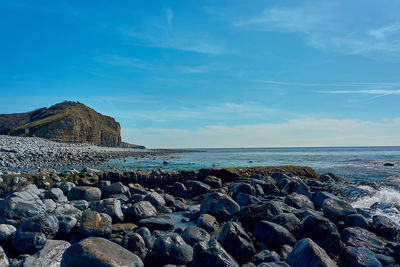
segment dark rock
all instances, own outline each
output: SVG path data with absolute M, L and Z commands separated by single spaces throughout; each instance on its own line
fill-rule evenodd
M 326 183 L 333 183 L 336 181 L 328 174 L 324 174 L 320 176 L 320 181 Z
M 386 242 L 382 239 L 371 232 L 362 228 L 356 227 L 348 227 L 343 230 L 341 234 L 341 239 L 345 244 L 349 246 L 360 247 L 366 247 L 375 253 L 379 253 L 384 254 L 385 252 L 385 248 Z
M 396 264 L 396 260 L 393 257 L 381 254 L 377 254 L 376 252 L 375 256 L 378 261 L 383 265 L 381 266 L 394 266 Z
M 74 201 L 70 201 L 69 203 L 76 208 L 82 211 L 86 211 L 88 209 L 89 205 L 89 203 L 85 200 L 72 200 Z
M 287 262 L 290 266 L 297 267 L 307 267 L 311 266 L 320 267 L 336 267 L 337 265 L 326 253 L 326 252 L 309 238 L 305 238 L 296 243 L 294 247 L 292 252 L 288 256 Z
M 256 227 L 253 232 L 254 236 L 258 241 L 262 242 L 266 245 L 271 249 L 275 251 L 280 252 L 283 245 L 288 245 L 292 246 L 296 243 L 296 239 L 287 229 L 280 225 L 266 221 L 261 221 Z
M 265 263 L 272 262 L 276 262 L 280 261 L 280 257 L 275 251 L 263 250 L 255 255 L 252 260 L 252 263 L 258 265 L 265 262 Z
M 46 207 L 37 195 L 29 191 L 23 191 L 21 192 L 15 192 L 7 196 L 4 200 L 0 202 L 0 223 L 5 224 L 10 224 L 17 228 L 20 225 L 25 221 L 37 215 L 44 215 L 46 212 Z
M 212 188 L 217 189 L 222 187 L 222 183 L 221 179 L 218 178 L 214 176 L 210 176 L 210 175 L 206 177 L 203 181 L 204 183 L 209 185 Z
M 6 224 L 0 224 L 0 246 L 2 246 L 10 242 L 13 236 L 16 231 L 16 229 L 14 226 Z
M 365 247 L 355 247 L 349 246 L 344 249 L 344 250 L 342 254 L 342 258 L 344 263 L 345 263 L 349 266 L 360 267 L 381 267 L 382 265 L 378 260 L 372 251 Z
M 217 239 L 221 245 L 225 248 L 238 263 L 243 263 L 249 261 L 256 252 L 254 246 L 250 237 L 241 226 L 234 222 L 226 222 L 222 228 L 221 232 L 218 235 Z
M 61 263 L 61 267 L 91 266 L 97 266 L 118 267 L 122 266 L 133 267 L 144 267 L 143 263 L 139 257 L 126 249 L 106 239 L 97 237 L 90 237 L 75 244 L 66 250 L 63 255 Z
M 96 201 L 101 199 L 101 190 L 95 187 L 85 186 L 78 186 L 73 188 L 68 192 L 68 199 L 71 200 L 81 200 L 92 201 Z
M 290 267 L 287 263 L 283 262 L 269 262 L 265 263 L 262 263 L 256 266 L 259 267 Z
M 111 234 L 112 228 L 112 220 L 110 216 L 104 213 L 100 213 L 93 211 L 87 211 L 83 213 L 81 218 L 79 227 L 78 231 L 78 235 L 79 239 L 83 239 L 89 237 L 100 237 L 109 238 Z
M 172 264 L 181 265 L 186 264 L 192 261 L 193 257 L 193 248 L 184 241 L 181 236 L 176 233 L 169 233 L 158 238 L 155 242 L 152 250 L 149 256 L 151 263 L 157 266 L 163 266 L 166 264 Z
M 290 213 L 283 213 L 273 217 L 270 221 L 273 223 L 279 224 L 287 229 L 291 232 L 296 232 L 299 227 L 301 222 L 294 214 Z
M 281 260 L 286 261 L 288 257 L 288 256 L 292 251 L 293 249 L 294 248 L 288 245 L 283 245 L 282 249 L 281 250 L 280 255 L 279 255 Z
M 218 267 L 239 267 L 239 265 L 224 249 L 216 240 L 211 240 L 208 242 L 199 242 L 194 246 L 194 250 L 192 266 L 195 267 L 211 266 Z
M 250 195 L 254 195 L 256 194 L 256 190 L 255 189 L 252 185 L 245 183 L 236 183 L 231 186 L 229 190 L 229 195 L 232 196 L 233 199 L 237 199 L 236 198 L 239 193 L 244 193 Z
M 119 182 L 106 186 L 102 187 L 101 190 L 101 196 L 104 198 L 106 198 L 114 194 L 121 194 L 125 195 L 130 196 L 130 189 L 126 186 L 120 182 Z
M 135 184 L 132 183 L 128 184 L 128 187 L 132 195 L 134 194 L 138 194 L 145 195 L 147 194 L 147 192 L 145 188 L 139 184 Z
M 205 194 L 209 192 L 211 190 L 211 186 L 210 186 L 207 184 L 203 183 L 199 181 L 194 180 L 190 180 L 192 181 L 189 181 L 188 185 L 190 193 L 195 197 L 201 195 L 201 194 Z
M 142 237 L 138 234 L 136 233 L 132 233 L 132 234 L 125 236 L 123 240 L 122 241 L 123 246 L 127 249 L 140 257 L 142 261 L 144 260 L 147 254 L 148 250 L 146 246 L 145 242 Z
M 279 208 L 275 203 L 271 202 L 267 202 L 261 205 L 257 204 L 252 204 L 241 208 L 240 213 L 240 220 L 244 226 L 248 227 L 248 228 L 252 229 L 262 220 L 269 220 L 276 215 L 280 214 L 281 213 Z
M 113 223 L 117 223 L 125 221 L 124 220 L 124 215 L 121 208 L 121 202 L 118 200 L 113 198 L 109 198 L 97 202 L 93 202 L 91 206 L 91 210 L 96 211 L 100 213 L 104 213 L 109 215 L 112 219 Z
M 56 202 L 61 203 L 65 203 L 69 200 L 67 198 L 64 194 L 62 190 L 58 188 L 50 188 L 47 192 L 46 190 L 45 197 L 47 199 L 51 199 L 55 201 Z
M 301 209 L 301 208 L 305 209 L 309 209 L 314 210 L 315 208 L 313 203 L 309 198 L 304 195 L 295 193 L 292 193 L 285 198 L 284 202 L 289 205 L 297 209 Z
M 146 201 L 141 201 L 134 204 L 126 210 L 124 214 L 126 219 L 127 220 L 131 222 L 136 222 L 142 219 L 144 219 L 157 216 L 157 211 L 153 205 L 150 202 Z
M 391 167 L 395 166 L 394 163 L 384 163 L 384 166 Z
M 112 233 L 126 234 L 130 234 L 131 233 L 139 227 L 135 224 L 131 223 L 117 223 L 112 225 Z
M 345 220 L 347 228 L 348 227 L 358 227 L 362 228 L 367 229 L 369 226 L 368 222 L 365 217 L 359 214 L 351 214 L 347 216 L 346 215 L 346 220 Z
M 399 242 L 400 240 L 400 227 L 391 221 L 392 220 L 387 217 L 382 215 L 374 215 L 373 218 L 371 228 L 373 232 L 380 236 L 392 241 Z
M 169 194 L 164 194 L 164 199 L 167 207 L 168 206 L 170 207 L 174 206 L 176 200 L 175 200 L 174 196 L 173 196 Z
M 188 244 L 192 246 L 201 241 L 208 242 L 210 239 L 210 235 L 203 229 L 199 227 L 193 226 L 187 226 L 183 232 L 182 237 L 185 241 Z
M 63 205 L 58 205 L 56 209 L 53 212 L 54 215 L 58 217 L 59 216 L 71 216 L 77 219 L 78 220 L 80 220 L 82 213 L 83 212 L 72 205 L 68 204 L 61 204 Z
M 293 192 L 304 195 L 307 197 L 310 197 L 311 192 L 308 186 L 303 182 L 299 179 L 297 180 L 293 180 L 286 184 L 284 188 L 283 187 L 283 191 L 287 192 L 289 194 L 293 193 Z
M 3 267 L 8 267 L 9 265 L 9 260 L 6 254 L 1 246 L 0 247 L 0 266 Z
M 333 221 L 336 221 L 345 220 L 346 216 L 357 213 L 355 209 L 348 203 L 342 200 L 337 199 L 327 198 L 323 203 L 323 210 L 324 216 Z
M 39 267 L 48 266 L 46 267 L 60 266 L 62 256 L 66 249 L 72 246 L 68 242 L 61 240 L 47 240 L 42 249 L 35 254 L 26 258 L 20 267 Z
M 155 230 L 167 231 L 171 231 L 175 228 L 173 219 L 169 216 L 165 215 L 161 215 L 163 216 L 142 219 L 138 221 L 138 225 L 141 227 L 145 227 L 152 231 Z
M 234 216 L 239 213 L 240 207 L 233 199 L 226 195 L 221 193 L 211 193 L 205 197 L 201 204 L 200 211 L 203 214 L 207 213 L 212 215 L 221 220 L 224 221 L 230 220 Z
M 206 230 L 208 232 L 213 232 L 219 229 L 219 224 L 216 218 L 213 216 L 209 214 L 203 214 L 198 218 L 197 223 L 197 225 L 202 228 Z
M 57 218 L 59 222 L 59 230 L 56 236 L 56 238 L 64 240 L 70 240 L 71 237 L 74 229 L 78 221 L 75 217 L 69 216 L 57 216 Z
M 148 228 L 144 227 L 142 227 L 138 229 L 137 232 L 143 239 L 146 245 L 146 248 L 151 249 L 152 249 L 153 245 L 155 241 L 155 237 L 152 236 Z
M 18 252 L 22 254 L 33 253 L 42 248 L 43 248 L 44 245 L 47 239 L 45 235 L 45 234 L 38 232 L 26 232 L 18 231 L 17 229 L 17 231 L 13 237 L 12 242 L 13 246 Z
M 335 225 L 326 218 L 323 217 L 310 215 L 303 219 L 299 228 L 297 232 L 297 236 L 299 239 L 308 238 L 312 239 L 314 242 L 328 252 L 331 252 L 337 255 L 341 247 L 340 242 L 340 236 Z
M 182 183 L 176 182 L 172 185 L 172 194 L 175 196 L 179 197 L 183 197 L 187 196 L 188 192 L 187 193 L 187 188 Z
M 51 187 L 54 188 L 58 188 L 62 190 L 65 195 L 67 195 L 70 190 L 75 187 L 77 186 L 73 183 L 71 182 L 59 182 L 55 184 Z
M 153 192 L 146 195 L 143 200 L 146 201 L 150 202 L 157 210 L 159 210 L 166 205 L 166 203 L 164 199 L 161 195 L 156 192 Z

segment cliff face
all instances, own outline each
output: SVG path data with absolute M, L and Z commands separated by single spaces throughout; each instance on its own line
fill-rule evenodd
M 120 124 L 110 117 L 105 116 L 82 104 L 77 102 L 64 102 L 48 108 L 43 108 L 27 113 L 10 114 L 0 115 L 0 134 L 23 136 L 35 136 L 57 141 L 79 143 L 90 143 L 103 146 L 117 147 L 121 145 Z

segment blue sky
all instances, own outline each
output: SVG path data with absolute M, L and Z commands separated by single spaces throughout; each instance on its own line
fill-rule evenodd
M 152 147 L 255 147 L 302 146 L 395 145 L 400 145 L 400 2 L 396 0 L 373 1 L 369 0 L 267 1 L 199 1 L 195 0 L 169 1 L 83 1 L 5 0 L 0 2 L 0 84 L 1 98 L 0 113 L 24 112 L 66 100 L 79 101 L 104 114 L 115 117 L 121 124 L 123 140 Z

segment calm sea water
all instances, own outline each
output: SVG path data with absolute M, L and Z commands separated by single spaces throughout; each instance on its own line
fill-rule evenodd
M 320 174 L 328 172 L 332 172 L 345 178 L 351 180 L 381 180 L 394 175 L 400 175 L 400 147 L 336 147 L 334 148 L 234 148 L 212 149 L 198 149 L 199 152 L 195 152 L 175 154 L 161 157 L 143 158 L 128 158 L 124 160 L 112 160 L 107 163 L 119 169 L 124 169 L 128 170 L 137 169 L 154 169 L 162 167 L 165 171 L 196 169 L 214 167 L 230 167 L 263 166 L 293 165 L 310 166 Z M 395 166 L 384 166 L 385 163 L 391 163 Z M 169 164 L 162 164 L 165 160 Z

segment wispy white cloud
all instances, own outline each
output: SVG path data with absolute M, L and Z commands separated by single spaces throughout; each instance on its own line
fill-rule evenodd
M 180 72 L 194 74 L 206 73 L 220 71 L 226 70 L 229 68 L 225 65 L 221 64 L 207 64 L 203 65 L 185 66 L 181 66 L 176 69 Z
M 196 129 L 188 130 L 176 128 L 169 128 L 123 129 L 122 133 L 124 140 L 137 142 L 152 147 L 167 147 L 171 148 L 188 147 L 288 147 L 311 146 L 341 146 L 364 145 L 400 145 L 400 118 L 389 120 L 384 120 L 379 122 L 367 121 L 359 121 L 351 119 L 346 119 L 342 120 L 326 118 L 326 119 L 303 118 L 290 120 L 280 123 L 245 125 L 226 126 L 222 125 L 210 125 Z
M 313 83 L 295 82 L 276 81 L 273 80 L 255 80 L 256 82 L 260 82 L 268 84 L 277 85 L 294 86 L 317 86 L 321 84 Z
M 166 11 L 166 17 L 167 23 L 169 27 L 172 27 L 172 23 L 174 16 L 174 14 L 171 8 L 167 8 Z
M 126 57 L 115 54 L 106 54 L 104 55 L 96 56 L 96 60 L 105 64 L 113 66 L 121 66 L 137 68 L 144 69 L 153 69 L 152 65 L 142 61 L 141 59 L 129 57 Z
M 332 91 L 320 91 L 321 93 L 336 94 L 362 94 L 381 95 L 396 95 L 400 94 L 400 90 L 334 90 Z
M 395 10 L 390 10 L 390 5 L 384 6 L 379 2 L 374 3 L 370 1 L 366 3 L 370 12 L 378 8 L 382 8 L 388 12 L 384 18 L 377 16 L 375 21 L 365 21 L 365 13 L 356 2 L 341 0 L 336 1 L 308 1 L 301 4 L 297 3 L 292 6 L 279 6 L 267 9 L 262 12 L 247 19 L 233 22 L 235 26 L 248 29 L 269 31 L 274 30 L 282 30 L 288 32 L 299 33 L 306 37 L 309 44 L 319 49 L 333 51 L 348 54 L 356 54 L 370 56 L 386 56 L 391 59 L 399 58 L 398 54 L 400 51 L 400 21 L 396 20 Z M 352 14 L 350 21 L 345 14 Z

